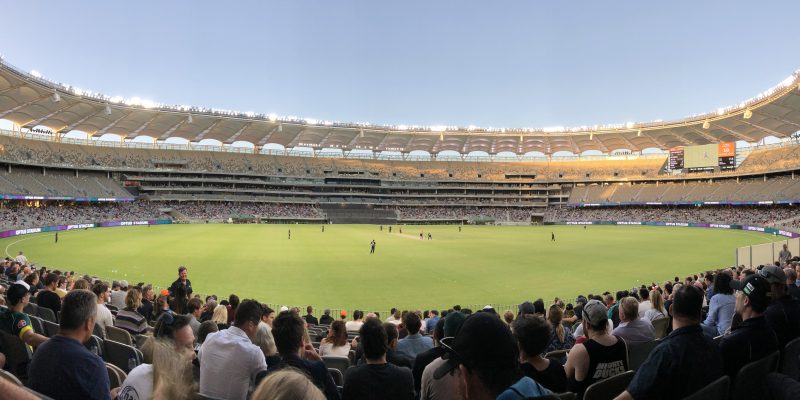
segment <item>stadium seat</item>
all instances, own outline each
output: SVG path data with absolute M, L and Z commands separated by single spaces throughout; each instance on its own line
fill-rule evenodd
M 653 321 L 652 320 L 652 324 L 655 330 L 655 339 L 661 339 L 666 336 L 670 321 L 670 318 L 661 318 Z
M 29 318 L 31 322 L 31 324 L 35 332 L 46 336 L 46 331 L 44 325 L 44 321 L 40 318 L 29 314 Z
M 339 369 L 333 368 L 328 368 L 328 370 L 333 379 L 336 386 L 343 386 L 343 374 Z
M 38 305 L 32 302 L 29 303 L 29 304 L 24 307 L 23 312 L 29 315 L 30 316 L 38 316 Z
M 104 361 L 108 362 L 116 366 L 127 374 L 134 368 L 143 362 L 143 354 L 137 349 L 131 346 L 111 340 L 107 340 L 103 343 L 105 344 L 103 357 Z
M 652 341 L 635 343 L 637 342 L 626 343 L 628 362 L 628 368 L 635 371 L 643 364 L 651 352 L 660 342 L 655 340 Z
M 726 374 L 710 384 L 691 395 L 683 399 L 685 400 L 725 400 L 728 398 L 730 383 L 730 379 Z
M 624 391 L 632 380 L 635 373 L 634 371 L 628 371 L 595 383 L 589 386 L 585 391 L 583 399 L 586 400 L 606 400 L 613 399 Z
M 58 321 L 54 312 L 50 309 L 46 307 L 37 307 L 37 316 L 46 321 L 52 322 L 54 323 L 58 323 Z
M 323 356 L 322 358 L 327 368 L 331 368 L 338 369 L 343 375 L 347 369 L 350 365 L 350 361 L 347 357 L 327 356 Z
M 95 324 L 93 332 L 93 335 L 98 337 L 105 340 L 106 336 L 104 329 L 98 324 Z
M 559 364 L 564 365 L 566 360 L 566 357 L 569 351 L 570 350 L 554 350 L 556 351 L 547 352 L 549 353 L 545 354 L 545 358 L 546 358 L 559 363 Z
M 787 343 L 782 352 L 779 372 L 796 380 L 800 379 L 800 338 L 797 338 Z
M 6 357 L 6 362 L 5 369 L 17 377 L 21 381 L 25 382 L 27 379 L 27 368 L 30 362 L 32 354 L 30 347 L 26 344 L 18 337 L 0 330 L 0 346 L 3 350 L 3 353 Z
M 780 352 L 775 352 L 763 358 L 747 364 L 741 368 L 737 374 L 732 386 L 731 395 L 731 400 L 740 400 L 760 398 L 766 391 L 765 384 L 766 376 L 768 373 L 776 370 L 780 355 Z
M 104 353 L 104 346 L 103 339 L 93 334 L 89 339 L 84 345 L 88 350 L 102 358 Z
M 107 372 L 109 376 L 110 388 L 115 388 L 120 386 L 128 376 L 120 369 L 116 366 L 110 363 L 106 362 L 105 364 L 107 369 Z
M 44 328 L 44 334 L 48 337 L 52 337 L 58 333 L 59 331 L 59 325 L 56 323 L 45 320 L 44 322 L 43 320 Z
M 21 387 L 24 386 L 22 383 L 15 375 L 8 371 L 1 369 L 0 370 L 0 379 L 3 379 L 16 385 Z
M 139 334 L 135 335 L 133 339 L 134 339 L 135 345 L 136 348 L 141 349 L 144 344 L 151 336 L 150 336 Z
M 117 327 L 111 326 L 106 326 L 106 336 L 107 340 L 115 341 L 119 343 L 125 344 L 131 346 L 133 345 L 133 341 L 130 333 L 123 329 Z

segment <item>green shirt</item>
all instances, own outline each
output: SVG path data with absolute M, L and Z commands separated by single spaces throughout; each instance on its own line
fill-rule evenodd
M 10 309 L 9 310 L 0 312 L 0 329 L 17 336 L 22 340 L 27 331 L 33 331 L 30 320 L 27 314 L 20 312 L 16 312 Z

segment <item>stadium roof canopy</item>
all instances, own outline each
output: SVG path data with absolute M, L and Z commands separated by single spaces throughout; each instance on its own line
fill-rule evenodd
M 609 154 L 616 150 L 640 151 L 649 148 L 668 149 L 672 147 L 735 141 L 755 142 L 767 136 L 787 137 L 800 130 L 800 69 L 776 86 L 747 101 L 709 113 L 692 116 L 680 120 L 569 128 L 500 128 L 391 126 L 323 121 L 186 106 L 169 106 L 136 99 L 113 98 L 44 79 L 36 72 L 26 73 L 0 59 L 0 117 L 27 128 L 45 126 L 60 134 L 76 130 L 95 136 L 111 133 L 130 139 L 140 136 L 148 136 L 160 140 L 178 137 L 194 142 L 204 139 L 215 139 L 227 145 L 240 140 L 259 146 L 278 143 L 286 148 L 300 147 L 368 150 L 409 152 L 419 150 L 435 154 L 448 149 L 463 154 L 481 150 L 491 155 L 501 152 L 511 152 L 520 155 L 530 152 L 541 152 L 548 155 L 561 150 L 579 154 L 590 149 Z

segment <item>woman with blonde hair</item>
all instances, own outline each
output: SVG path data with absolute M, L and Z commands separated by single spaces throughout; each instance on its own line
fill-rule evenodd
M 653 308 L 645 312 L 644 317 L 647 320 L 651 322 L 655 320 L 668 317 L 667 312 L 664 306 L 664 300 L 659 289 L 655 288 L 650 291 L 650 299 Z
M 142 364 L 130 371 L 125 380 L 121 385 L 118 398 L 159 399 L 168 399 L 185 400 L 192 399 L 197 389 L 193 381 L 193 370 L 192 361 L 194 357 L 194 352 L 185 346 L 179 346 L 172 340 L 164 338 L 149 338 L 148 343 L 148 350 L 151 354 L 152 364 Z
M 558 350 L 570 350 L 575 343 L 575 339 L 570 329 L 562 324 L 563 311 L 556 303 L 549 308 L 547 315 L 547 320 L 550 324 L 552 333 L 550 342 L 545 349 L 545 353 Z
M 345 323 L 342 321 L 334 321 L 332 323 L 327 337 L 322 340 L 319 347 L 319 352 L 321 356 L 332 356 L 347 357 L 351 348 L 348 342 L 348 336 Z
M 226 306 L 222 305 L 217 305 L 214 309 L 213 315 L 211 320 L 217 324 L 219 330 L 221 330 L 229 328 L 228 321 L 228 310 Z
M 318 400 L 326 400 L 325 396 L 304 374 L 292 369 L 282 369 L 268 375 L 258 386 L 251 397 L 251 400 L 291 400 L 295 399 Z
M 119 310 L 114 322 L 114 326 L 125 330 L 132 334 L 142 334 L 146 332 L 149 326 L 148 326 L 146 318 L 137 311 L 142 306 L 142 293 L 136 288 L 130 288 L 125 297 L 125 302 L 126 306 L 123 310 Z

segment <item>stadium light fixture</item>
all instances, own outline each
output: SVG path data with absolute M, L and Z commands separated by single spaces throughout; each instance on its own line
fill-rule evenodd
M 642 131 L 641 127 L 640 129 L 638 129 L 637 133 L 637 137 L 641 137 Z
M 53 92 L 52 101 L 58 103 L 56 102 L 60 102 L 61 99 L 59 94 L 56 89 L 53 89 Z
M 188 114 L 187 122 L 191 124 L 192 122 L 193 124 L 193 119 L 192 114 Z
M 591 142 L 593 139 L 593 132 L 590 132 L 589 139 Z
M 703 129 L 709 129 L 710 127 L 710 123 L 707 119 L 705 122 L 704 120 L 703 126 L 702 124 Z
M 282 124 L 279 123 L 278 126 L 278 132 L 282 132 L 283 128 L 282 129 Z
M 751 118 L 753 113 L 752 112 L 750 109 L 748 109 L 744 112 L 743 117 L 745 119 L 749 119 Z
M 106 103 L 105 106 L 105 114 L 107 115 L 111 115 L 112 112 L 110 107 L 108 103 Z

